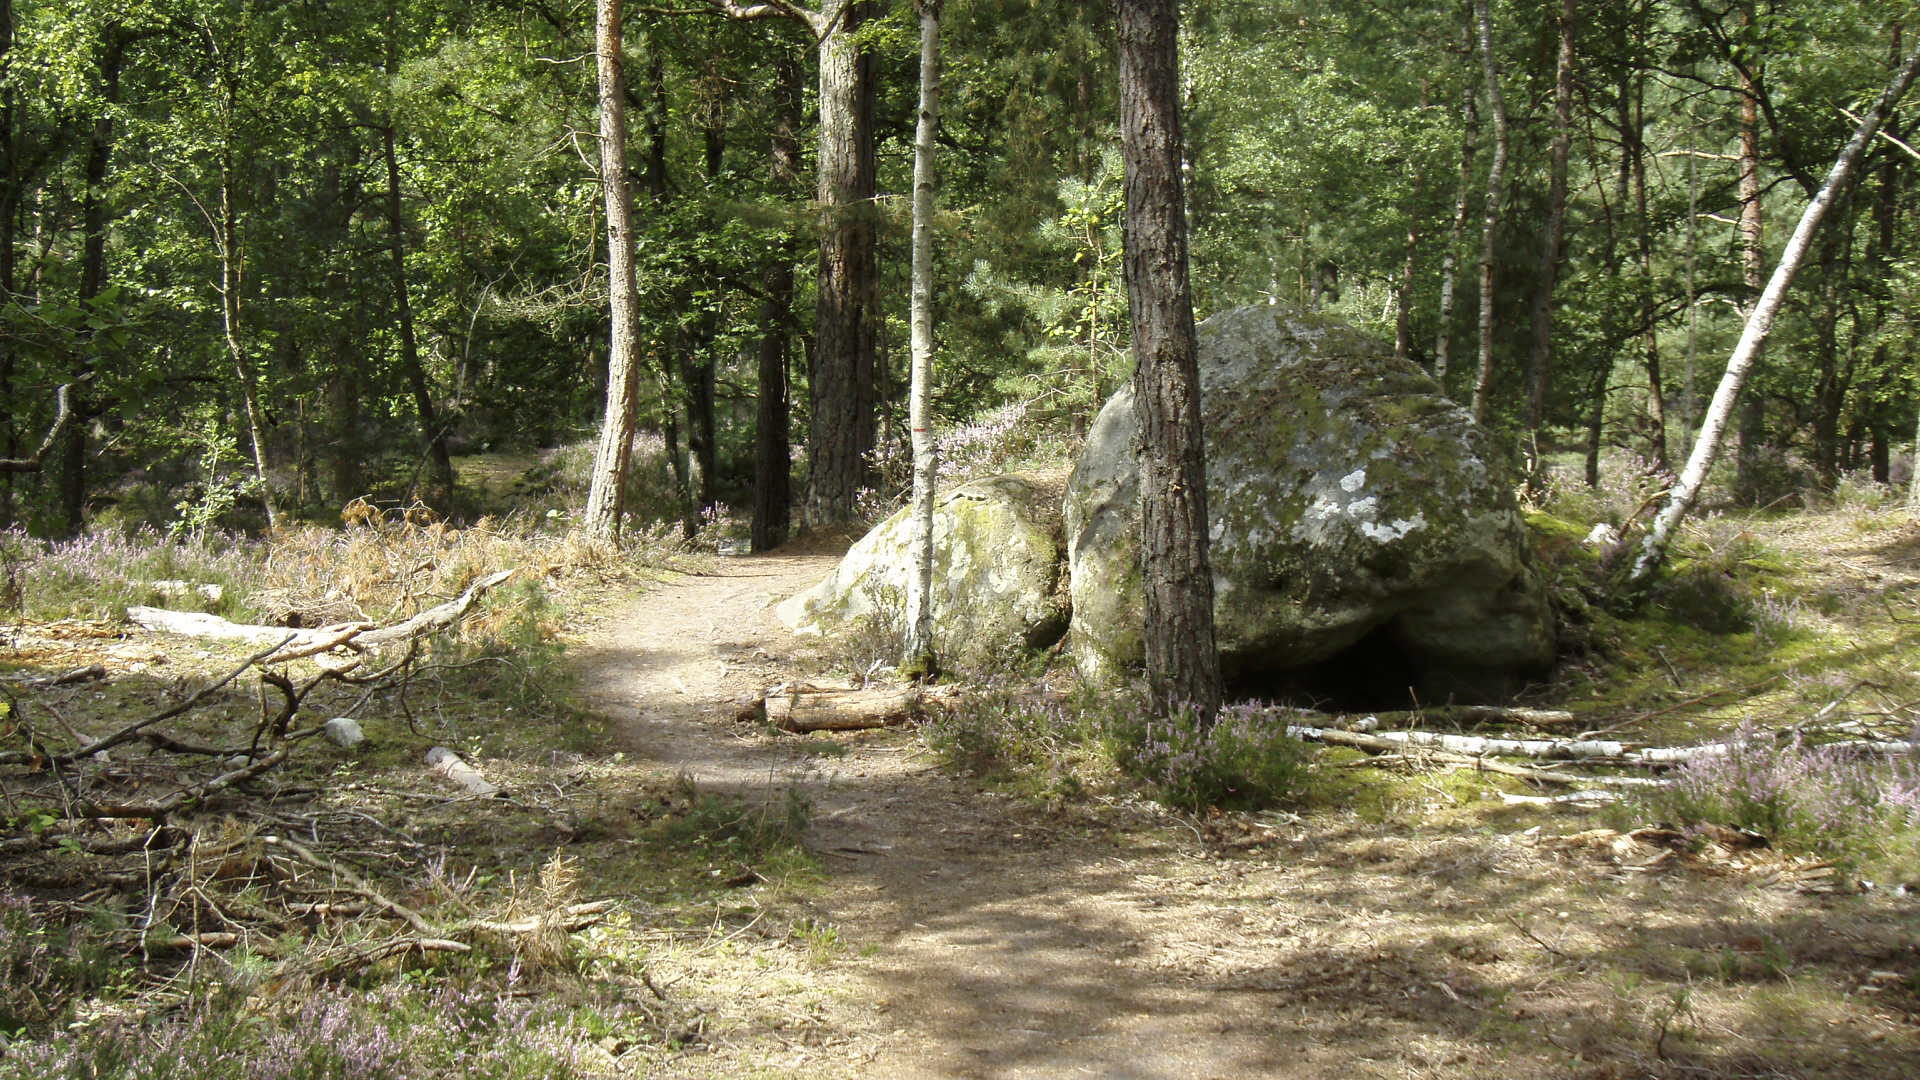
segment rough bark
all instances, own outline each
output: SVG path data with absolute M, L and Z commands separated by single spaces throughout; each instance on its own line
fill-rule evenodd
M 1495 259 L 1505 196 L 1505 168 L 1509 149 L 1508 120 L 1497 61 L 1493 51 L 1490 0 L 1474 0 L 1480 54 L 1493 131 L 1493 152 L 1487 180 L 1483 232 L 1479 268 L 1478 365 L 1471 408 L 1474 421 L 1484 423 L 1489 416 L 1491 390 L 1494 373 Z
M 912 211 L 910 311 L 911 363 L 909 405 L 913 461 L 912 522 L 913 565 L 906 598 L 903 672 L 914 677 L 928 677 L 938 671 L 933 612 L 934 515 L 936 496 L 936 450 L 931 428 L 930 396 L 933 371 L 932 283 L 933 267 L 932 242 L 940 65 L 939 32 L 941 0 L 918 0 L 921 33 L 920 96 L 916 130 Z
M 1118 0 L 1121 142 L 1125 176 L 1125 264 L 1133 331 L 1135 410 L 1140 433 L 1140 484 L 1142 507 L 1142 572 L 1145 596 L 1145 664 L 1154 707 L 1163 714 L 1178 708 L 1192 708 L 1203 724 L 1212 723 L 1223 692 L 1213 628 L 1213 584 L 1208 559 L 1208 522 L 1195 332 L 1191 300 L 1181 164 L 1181 127 L 1177 39 L 1179 10 L 1176 0 Z
M 1675 529 L 1691 508 L 1719 451 L 1724 431 L 1752 366 L 1757 361 L 1787 290 L 1825 214 L 1845 188 L 1865 148 L 1920 71 L 1920 47 L 1911 52 L 1837 158 L 1821 188 L 1809 204 L 1747 321 L 1705 417 L 1692 453 L 1666 505 L 1655 518 L 1624 586 L 1627 599 L 1639 594 L 1661 564 Z
M 1547 216 L 1531 311 L 1531 339 L 1528 358 L 1527 430 L 1531 440 L 1535 474 L 1539 472 L 1538 442 L 1545 420 L 1552 365 L 1553 295 L 1565 254 L 1563 236 L 1567 205 L 1568 169 L 1571 145 L 1574 50 L 1574 29 L 1577 16 L 1577 0 L 1562 0 L 1558 28 L 1553 139 L 1550 154 Z
M 819 132 L 817 197 L 821 215 L 815 339 L 812 366 L 807 517 L 813 525 L 846 524 L 856 519 L 856 496 L 867 475 L 874 434 L 874 365 L 877 320 L 874 210 L 875 166 L 872 126 L 873 82 L 870 60 L 855 43 L 852 32 L 867 15 L 867 5 L 857 0 L 826 0 L 819 12 L 825 24 L 819 40 Z
M 610 340 L 605 408 L 591 478 L 585 525 L 590 534 L 610 539 L 618 536 L 622 524 L 625 481 L 629 468 L 638 388 L 637 319 L 631 189 L 628 182 L 621 0 L 596 0 L 596 39 L 602 186 L 607 219 Z

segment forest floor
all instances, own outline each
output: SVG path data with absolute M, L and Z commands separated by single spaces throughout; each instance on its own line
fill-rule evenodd
M 1677 850 L 1623 836 L 1590 812 L 1506 806 L 1469 776 L 1417 771 L 1375 809 L 1183 816 L 1123 794 L 1053 804 L 1011 794 L 940 765 L 912 730 L 797 738 L 743 717 L 742 705 L 815 665 L 816 644 L 789 635 L 771 608 L 828 572 L 832 552 L 778 552 L 734 559 L 603 609 L 570 647 L 592 706 L 640 767 L 762 803 L 804 804 L 818 877 L 779 901 L 808 949 L 805 963 L 773 961 L 735 934 L 732 948 L 688 951 L 658 970 L 715 1019 L 700 1051 L 652 1061 L 651 1075 L 913 1077 L 1896 1077 L 1920 1075 L 1920 899 L 1899 882 L 1864 889 L 1809 857 L 1699 843 Z M 1856 594 L 1868 608 L 1920 589 L 1915 526 L 1858 529 L 1804 514 L 1766 531 L 1832 595 Z M 1661 653 L 1672 686 L 1607 714 L 1646 721 L 1649 701 L 1688 698 L 1699 673 Z M 1814 657 L 1784 680 L 1801 687 L 1827 677 Z M 1756 690 L 1728 706 L 1736 711 L 1765 703 Z

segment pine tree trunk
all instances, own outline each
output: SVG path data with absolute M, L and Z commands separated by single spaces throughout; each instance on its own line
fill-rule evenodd
M 1508 153 L 1508 121 L 1496 57 L 1493 51 L 1490 0 L 1474 0 L 1480 52 L 1494 134 L 1493 154 L 1487 181 L 1482 246 L 1479 267 L 1478 365 L 1471 408 L 1474 420 L 1482 424 L 1488 419 L 1494 369 L 1495 259 L 1505 197 L 1504 176 Z
M 1824 183 L 1806 209 L 1748 320 L 1706 415 L 1692 453 L 1670 497 L 1653 522 L 1624 587 L 1628 598 L 1639 595 L 1661 564 L 1675 529 L 1691 508 L 1720 449 L 1721 439 L 1747 376 L 1760 355 L 1785 294 L 1825 214 L 1845 188 L 1855 166 L 1890 111 L 1920 73 L 1920 48 L 1916 48 L 1907 58 L 1834 163 Z
M 1193 708 L 1203 724 L 1211 724 L 1223 695 L 1213 627 L 1213 583 L 1208 560 L 1208 522 L 1199 378 L 1189 279 L 1181 163 L 1181 126 L 1177 44 L 1178 0 L 1118 0 L 1122 155 L 1125 168 L 1125 266 L 1133 328 L 1135 410 L 1140 433 L 1141 548 L 1145 606 L 1144 657 L 1154 708 L 1164 716 L 1177 708 Z
M 912 209 L 910 326 L 911 346 L 909 417 L 913 460 L 912 523 L 912 566 L 906 598 L 906 636 L 902 673 L 920 679 L 938 672 L 933 613 L 934 515 L 936 492 L 936 449 L 931 427 L 930 397 L 933 369 L 932 287 L 933 265 L 932 241 L 940 65 L 939 28 L 942 0 L 918 0 L 921 32 L 920 97 L 916 131 Z
M 875 161 L 872 128 L 873 84 L 870 60 L 856 43 L 854 32 L 868 13 L 863 0 L 829 0 L 820 7 L 825 31 L 819 43 L 819 99 L 818 202 L 822 211 L 814 355 L 812 366 L 807 517 L 813 525 L 847 524 L 856 518 L 856 496 L 868 472 L 867 454 L 873 447 L 877 269 L 874 246 Z
M 590 534 L 607 539 L 617 538 L 622 525 L 625 481 L 629 469 L 638 388 L 637 329 L 632 201 L 628 178 L 621 0 L 597 0 L 596 27 L 601 175 L 607 219 L 610 338 L 605 410 L 592 471 L 584 524 Z

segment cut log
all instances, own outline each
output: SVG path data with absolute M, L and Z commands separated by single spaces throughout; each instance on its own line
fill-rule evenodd
M 463 787 L 469 795 L 477 797 L 491 797 L 500 794 L 502 789 L 484 778 L 480 772 L 448 748 L 436 746 L 429 749 L 425 757 L 426 763 L 432 769 Z
M 764 701 L 767 720 L 781 730 L 797 733 L 874 729 L 901 723 L 917 716 L 928 698 L 925 692 L 914 688 L 817 689 L 810 687 L 798 687 L 771 692 Z

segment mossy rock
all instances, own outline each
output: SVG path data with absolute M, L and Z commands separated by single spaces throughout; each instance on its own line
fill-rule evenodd
M 1228 677 L 1250 682 L 1319 664 L 1383 628 L 1417 673 L 1423 695 L 1484 696 L 1509 688 L 1517 675 L 1548 665 L 1555 645 L 1546 594 L 1526 557 L 1526 531 L 1507 480 L 1495 467 L 1485 435 L 1428 375 L 1365 335 L 1331 320 L 1268 305 L 1222 313 L 1200 324 L 1199 345 L 1218 643 Z M 1143 626 L 1133 394 L 1125 387 L 1103 406 L 1069 484 L 1065 514 L 1071 574 L 1073 654 L 1083 673 L 1098 680 L 1118 677 L 1141 662 Z
M 934 615 L 936 652 L 963 665 L 992 661 L 1020 648 L 1043 648 L 1058 641 L 1069 624 L 1060 502 L 1062 478 L 1057 474 L 1012 474 L 973 481 L 939 495 L 935 513 Z M 910 569 L 912 526 L 905 508 L 881 523 L 855 544 L 830 575 L 813 588 L 782 603 L 776 611 L 786 624 L 801 633 L 832 633 L 851 628 L 862 618 L 897 625 L 902 616 Z

